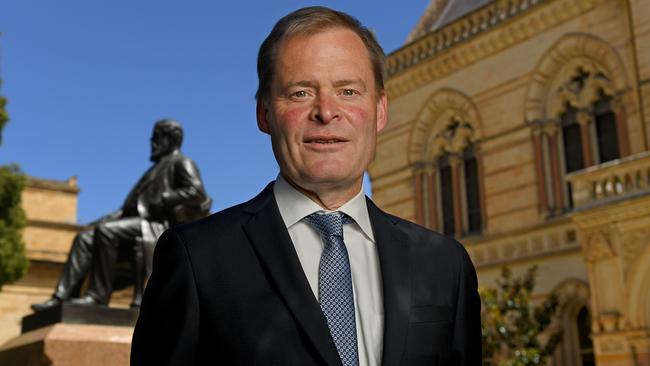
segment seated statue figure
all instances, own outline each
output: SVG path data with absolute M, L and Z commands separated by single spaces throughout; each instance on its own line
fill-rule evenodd
M 31 305 L 33 310 L 42 311 L 58 305 L 66 301 L 81 305 L 103 305 L 108 304 L 115 285 L 118 270 L 120 255 L 125 249 L 132 249 L 126 253 L 138 253 L 137 247 L 145 246 L 144 251 L 139 247 L 139 252 L 144 254 L 144 262 L 148 263 L 147 270 L 150 271 L 151 257 L 156 240 L 166 228 L 180 223 L 197 219 L 206 216 L 209 212 L 212 201 L 207 194 L 195 163 L 180 152 L 183 136 L 182 126 L 174 120 L 166 119 L 156 122 L 151 139 L 151 160 L 154 164 L 140 178 L 128 195 L 123 205 L 119 210 L 92 223 L 93 228 L 81 232 L 76 235 L 59 281 L 51 298 L 45 302 Z M 84 297 L 74 298 L 78 294 L 87 275 L 88 284 Z M 133 306 L 139 306 L 139 301 L 134 300 Z M 144 287 L 144 278 L 140 283 Z

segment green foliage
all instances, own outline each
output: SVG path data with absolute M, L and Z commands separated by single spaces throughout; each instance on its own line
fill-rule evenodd
M 22 231 L 26 222 L 25 215 L 21 205 L 21 199 L 22 191 L 25 185 L 26 179 L 19 169 L 16 165 L 0 167 L 0 290 L 4 284 L 15 281 L 25 274 L 29 264 L 25 254 L 24 245 L 22 239 Z M 2 130 L 8 121 L 8 116 L 5 109 L 6 101 L 4 97 L 0 96 L 0 144 L 2 141 Z
M 24 275 L 27 270 L 29 264 L 25 255 L 25 248 L 22 237 L 22 230 L 25 226 L 25 214 L 20 203 L 21 195 L 25 184 L 26 178 L 20 171 L 16 165 L 0 166 L 0 290 L 4 284 L 12 282 Z
M 554 351 L 561 338 L 560 331 L 550 332 L 548 328 L 552 321 L 558 308 L 558 299 L 556 295 L 552 294 L 540 304 L 535 306 L 531 305 L 531 295 L 535 285 L 536 265 L 526 271 L 522 277 L 513 277 L 511 270 L 503 266 L 501 277 L 497 282 L 498 288 L 480 289 L 482 305 L 482 330 L 484 353 L 485 358 L 492 361 L 494 365 L 507 366 L 545 365 L 547 359 Z M 543 337 L 547 340 L 542 343 L 540 335 L 546 331 Z
M 26 222 L 25 215 L 21 205 L 21 194 L 26 182 L 25 176 L 21 173 L 16 165 L 0 167 L 0 289 L 4 284 L 12 282 L 24 275 L 28 267 L 28 261 L 26 257 L 21 234 Z

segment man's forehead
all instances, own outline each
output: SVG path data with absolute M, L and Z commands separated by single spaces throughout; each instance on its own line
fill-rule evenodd
M 297 54 L 287 55 L 288 52 L 298 52 L 297 56 L 300 57 L 306 55 L 311 43 L 320 42 L 318 47 L 310 49 L 320 50 L 334 44 L 339 49 L 344 49 L 355 52 L 362 52 L 365 58 L 368 62 L 368 66 L 372 69 L 372 63 L 370 53 L 363 41 L 356 32 L 348 28 L 339 26 L 340 27 L 329 27 L 318 31 L 293 35 L 286 38 L 280 43 L 276 57 L 275 67 L 277 72 L 280 64 L 286 63 L 295 65 L 295 58 Z M 333 44 L 331 39 L 322 39 L 324 37 L 333 35 L 342 42 Z M 322 47 L 319 45 L 323 42 L 328 42 Z

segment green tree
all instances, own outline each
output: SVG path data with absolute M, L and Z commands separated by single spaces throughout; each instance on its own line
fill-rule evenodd
M 26 222 L 25 215 L 21 205 L 21 199 L 22 191 L 25 185 L 26 179 L 19 169 L 16 165 L 0 166 L 0 290 L 4 284 L 15 281 L 25 274 L 28 268 L 28 264 L 22 239 L 22 231 Z M 5 109 L 6 101 L 4 97 L 0 96 L 0 144 L 2 136 L 2 130 L 8 121 L 8 116 Z
M 484 356 L 489 363 L 497 366 L 512 366 L 545 365 L 548 357 L 552 355 L 561 338 L 561 333 L 557 331 L 550 331 L 549 327 L 558 309 L 559 304 L 557 294 L 552 294 L 540 304 L 532 305 L 531 297 L 535 284 L 535 279 L 537 267 L 535 266 L 526 271 L 522 277 L 513 277 L 512 272 L 508 267 L 503 267 L 501 276 L 497 282 L 498 288 L 480 288 L 482 307 L 482 329 Z

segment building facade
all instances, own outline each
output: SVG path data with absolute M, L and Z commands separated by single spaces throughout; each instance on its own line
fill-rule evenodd
M 555 356 L 554 365 L 650 365 L 650 148 L 650 3 L 642 0 L 433 0 L 403 47 L 389 55 L 386 86 L 389 99 L 389 124 L 379 137 L 376 158 L 369 170 L 373 185 L 373 199 L 387 211 L 459 239 L 466 247 L 476 265 L 481 286 L 492 286 L 505 263 L 518 272 L 535 264 L 539 266 L 537 293 L 539 300 L 555 290 L 564 301 L 556 327 L 561 327 L 565 337 Z

